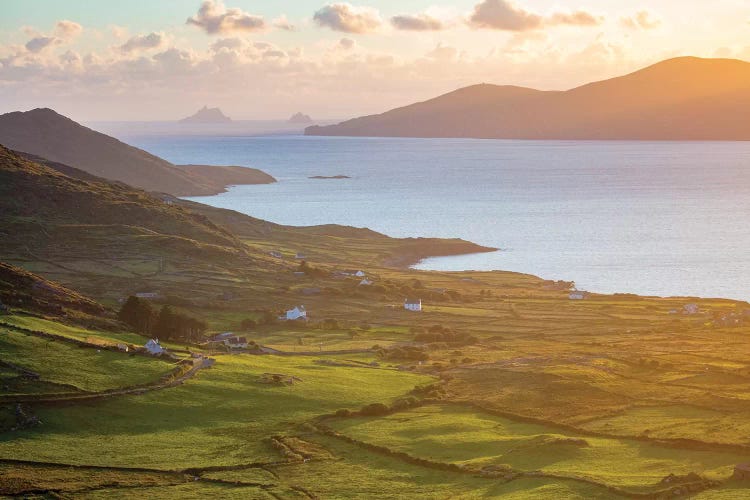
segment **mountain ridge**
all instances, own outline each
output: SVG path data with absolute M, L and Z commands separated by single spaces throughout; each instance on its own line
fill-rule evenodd
M 663 61 L 626 75 L 587 84 L 565 91 L 544 91 L 508 85 L 479 84 L 462 88 L 434 98 L 387 111 L 381 114 L 361 117 L 330 126 L 312 126 L 305 129 L 306 135 L 330 135 L 416 137 L 456 137 L 512 139 L 556 139 L 579 140 L 593 139 L 654 140 L 750 140 L 750 125 L 744 117 L 750 114 L 750 62 L 730 59 L 704 59 L 692 57 L 683 57 Z
M 181 167 L 117 139 L 84 126 L 48 108 L 37 108 L 26 112 L 18 111 L 0 115 L 0 143 L 12 150 L 24 152 L 51 161 L 77 168 L 95 176 L 125 183 L 132 186 L 150 191 L 159 191 L 178 196 L 193 196 L 217 194 L 223 192 L 228 184 L 253 184 L 275 182 L 272 177 L 256 169 L 241 167 L 225 167 L 215 170 L 210 165 L 197 168 L 187 168 Z M 231 174 L 232 182 L 222 183 L 222 179 Z

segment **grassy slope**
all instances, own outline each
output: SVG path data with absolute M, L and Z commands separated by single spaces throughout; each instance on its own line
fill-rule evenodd
M 61 342 L 44 339 L 0 327 L 0 360 L 9 361 L 28 370 L 38 373 L 42 382 L 67 386 L 62 392 L 68 392 L 72 389 L 93 392 L 149 383 L 166 374 L 173 368 L 170 363 L 138 356 L 128 356 L 121 353 L 104 350 L 86 349 Z
M 45 427 L 8 435 L 0 435 L 0 457 L 69 463 L 117 466 L 141 466 L 167 470 L 212 465 L 229 465 L 278 460 L 278 455 L 268 443 L 267 438 L 323 413 L 343 408 L 357 408 L 374 401 L 389 402 L 419 384 L 429 381 L 428 377 L 389 370 L 358 369 L 321 366 L 308 359 L 244 356 L 221 356 L 214 367 L 182 387 L 93 404 L 53 409 L 41 409 L 38 413 Z M 276 386 L 259 383 L 259 377 L 264 371 L 299 376 L 304 381 L 292 386 Z

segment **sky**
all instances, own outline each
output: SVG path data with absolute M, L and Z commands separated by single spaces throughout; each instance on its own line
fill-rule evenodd
M 80 121 L 171 120 L 185 117 L 204 105 L 217 106 L 234 119 L 253 120 L 284 119 L 298 111 L 320 119 L 338 119 L 374 113 L 430 98 L 476 82 L 525 86 L 547 90 L 561 90 L 631 72 L 664 59 L 680 56 L 726 57 L 750 60 L 750 1 L 746 0 L 493 0 L 359 0 L 348 2 L 317 0 L 2 0 L 0 7 L 0 112 L 49 107 Z

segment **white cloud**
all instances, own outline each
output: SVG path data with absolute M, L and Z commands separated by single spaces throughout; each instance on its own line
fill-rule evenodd
M 205 0 L 199 9 L 197 14 L 187 19 L 186 24 L 197 26 L 209 34 L 223 34 L 237 32 L 254 32 L 263 30 L 266 26 L 263 17 L 247 13 L 237 8 L 226 8 L 221 0 Z
M 286 31 L 295 31 L 296 27 L 287 19 L 286 15 L 282 14 L 282 15 L 276 18 L 272 22 L 273 26 L 279 29 Z
M 524 9 L 508 0 L 484 0 L 475 6 L 474 10 L 468 20 L 469 25 L 478 28 L 491 29 L 518 32 L 537 30 L 549 26 L 560 26 L 564 25 L 589 27 L 601 25 L 605 19 L 583 10 L 578 10 L 571 12 L 555 12 L 548 16 L 544 16 Z
M 639 29 L 644 30 L 651 30 L 660 27 L 662 23 L 660 18 L 653 13 L 647 10 L 642 10 L 628 17 L 623 17 L 619 20 L 621 25 L 626 28 L 635 30 Z
M 369 7 L 355 7 L 348 3 L 336 3 L 327 5 L 316 11 L 313 17 L 314 21 L 321 27 L 327 27 L 335 31 L 359 34 L 369 33 L 377 31 L 382 26 L 382 20 L 377 10 Z
M 138 35 L 130 38 L 123 44 L 119 46 L 119 50 L 128 53 L 160 48 L 164 43 L 166 39 L 165 34 L 153 32 L 147 35 Z
M 445 29 L 448 26 L 442 20 L 424 13 L 420 14 L 410 15 L 407 14 L 394 16 L 390 19 L 391 23 L 396 29 L 408 31 L 437 31 Z
M 474 27 L 492 29 L 511 31 L 523 31 L 539 29 L 543 26 L 543 17 L 525 10 L 507 0 L 484 0 L 475 6 L 469 21 Z
M 25 47 L 29 52 L 38 53 L 43 51 L 48 48 L 66 43 L 71 41 L 75 38 L 83 31 L 83 27 L 79 24 L 75 22 L 67 20 L 61 20 L 56 23 L 55 27 L 54 34 L 50 35 L 42 35 L 38 33 L 30 27 L 24 27 L 23 30 L 28 36 L 34 37 L 26 43 Z

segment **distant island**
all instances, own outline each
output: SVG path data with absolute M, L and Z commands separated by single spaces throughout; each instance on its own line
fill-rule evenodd
M 312 118 L 308 115 L 298 112 L 297 112 L 288 119 L 287 123 L 294 124 L 308 124 L 313 123 Z
M 318 175 L 307 177 L 310 179 L 349 179 L 352 177 L 345 175 L 344 175 L 338 174 L 340 175 L 328 176 L 324 176 Z
M 559 140 L 750 140 L 750 63 L 741 60 L 682 57 L 664 61 L 626 76 L 589 84 L 566 91 L 542 91 L 528 88 L 482 84 L 466 87 L 433 99 L 399 108 L 377 115 L 366 116 L 327 126 L 307 127 L 304 134 L 318 136 L 429 137 Z
M 206 105 L 194 114 L 179 121 L 181 123 L 227 123 L 232 121 L 232 119 L 223 114 L 223 112 L 218 108 L 209 108 Z

